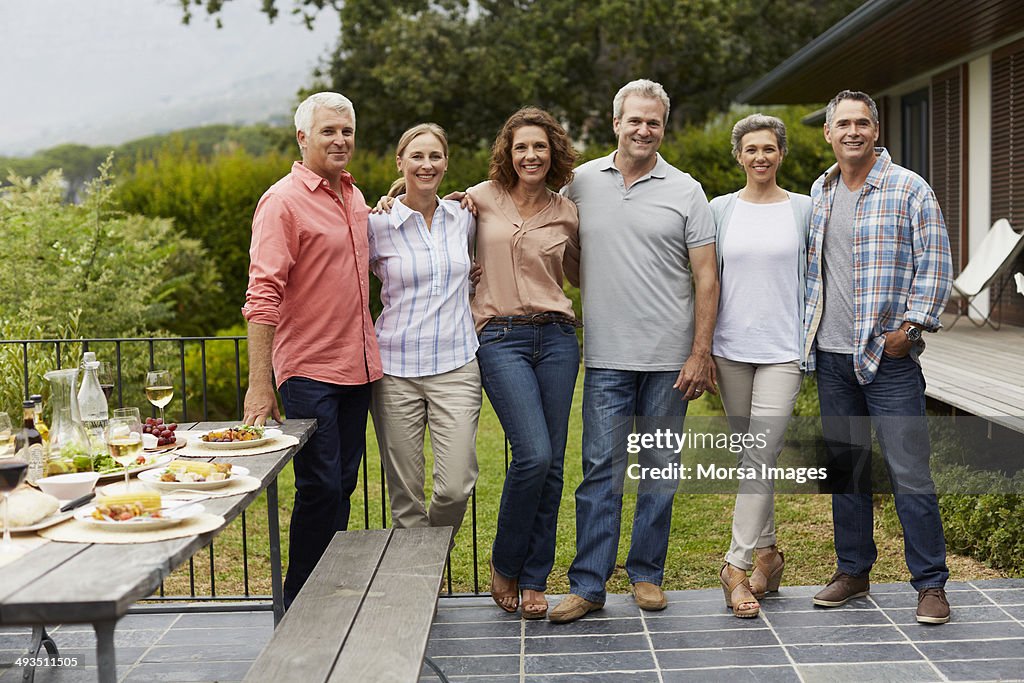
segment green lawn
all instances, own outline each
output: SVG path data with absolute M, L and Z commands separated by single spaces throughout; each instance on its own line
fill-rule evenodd
M 718 585 L 717 574 L 730 541 L 733 495 L 680 493 L 676 496 L 665 581 L 665 589 L 709 588 Z M 505 467 L 505 451 L 502 428 L 485 397 L 477 443 L 480 472 L 475 503 L 478 533 L 477 584 L 473 578 L 472 504 L 451 556 L 453 591 L 458 592 L 487 591 L 489 578 L 487 569 Z M 834 569 L 830 500 L 826 495 L 780 494 L 776 496 L 776 519 L 780 544 L 788 559 L 784 583 L 792 585 L 812 585 L 825 583 Z M 581 479 L 581 407 L 583 374 L 581 370 L 575 394 L 565 461 L 565 483 L 560 510 L 556 562 L 548 587 L 551 593 L 567 592 L 566 572 L 575 554 L 575 513 L 573 492 Z M 876 530 L 879 558 L 872 573 L 873 582 L 908 581 L 899 528 L 891 504 L 877 507 Z M 250 507 L 247 517 L 248 529 L 250 593 L 270 594 L 269 552 L 266 529 L 265 494 Z M 383 528 L 381 489 L 381 466 L 371 423 L 367 433 L 368 504 L 364 504 L 362 478 L 353 499 L 350 528 L 362 528 L 367 517 L 371 528 Z M 217 594 L 241 594 L 243 587 L 241 524 L 237 520 L 215 542 Z M 622 567 L 628 548 L 635 496 L 625 493 L 618 566 L 608 586 L 610 592 L 628 592 L 628 579 Z M 954 581 L 1004 576 L 967 557 L 950 556 L 949 563 Z M 279 479 L 282 538 L 286 538 L 294 492 L 293 472 L 289 466 Z M 209 555 L 204 551 L 195 557 L 197 594 L 209 594 Z M 167 594 L 190 593 L 187 566 L 166 581 Z M 721 410 L 706 396 L 690 404 L 688 416 L 721 415 Z

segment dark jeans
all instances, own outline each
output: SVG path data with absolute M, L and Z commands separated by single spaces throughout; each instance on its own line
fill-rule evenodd
M 925 411 L 925 382 L 919 365 L 909 356 L 898 359 L 883 356 L 875 379 L 867 385 L 860 385 L 855 377 L 852 355 L 817 351 L 817 379 L 823 432 L 829 457 L 829 478 L 833 495 L 834 538 L 839 570 L 851 576 L 866 576 L 878 557 L 873 537 L 873 512 L 870 480 L 871 468 L 871 425 L 875 428 L 892 484 L 895 506 L 904 534 L 905 556 L 914 589 L 945 586 L 949 573 L 946 563 L 946 548 L 938 504 L 930 472 L 930 446 Z
M 336 531 L 346 531 L 350 512 L 350 496 L 356 488 L 360 462 L 365 450 L 365 435 L 371 385 L 342 386 L 294 376 L 279 387 L 287 418 L 316 418 L 317 429 L 293 460 L 296 492 L 289 533 L 289 561 L 284 587 L 285 607 L 290 606 L 327 547 Z
M 507 325 L 497 322 L 486 325 L 480 334 L 480 347 L 477 353 L 483 386 L 511 445 L 511 461 L 505 477 L 491 557 L 496 571 L 507 578 L 517 578 L 520 589 L 543 590 L 554 562 L 558 512 L 562 492 L 564 451 L 566 446 L 568 422 L 579 364 L 579 350 L 575 329 L 570 325 L 551 323 L 543 325 Z

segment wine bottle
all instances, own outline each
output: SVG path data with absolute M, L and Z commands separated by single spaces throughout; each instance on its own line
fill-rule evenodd
M 28 471 L 27 478 L 30 483 L 34 483 L 37 479 L 43 477 L 44 453 L 43 440 L 41 435 L 34 425 L 35 409 L 35 402 L 28 400 L 23 402 L 24 415 L 23 428 L 15 435 L 15 457 L 28 463 Z

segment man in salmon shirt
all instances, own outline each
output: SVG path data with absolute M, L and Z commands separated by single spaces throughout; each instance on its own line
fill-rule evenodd
M 262 425 L 268 417 L 281 418 L 274 393 L 275 379 L 288 417 L 317 419 L 317 430 L 294 458 L 296 492 L 290 527 L 289 562 L 284 588 L 285 607 L 291 604 L 336 532 L 346 529 L 365 439 L 370 383 L 382 376 L 380 356 L 369 308 L 367 204 L 346 169 L 355 147 L 355 114 L 352 102 L 339 93 L 323 92 L 312 95 L 299 105 L 295 114 L 296 137 L 303 158 L 261 197 L 253 219 L 249 277 L 243 314 L 248 322 L 249 384 L 244 403 L 244 423 Z

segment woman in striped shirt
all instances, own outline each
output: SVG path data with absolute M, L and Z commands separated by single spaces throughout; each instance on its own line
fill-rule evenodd
M 397 145 L 396 160 L 400 176 L 387 194 L 395 198 L 390 212 L 369 215 L 370 270 L 380 279 L 383 310 L 375 324 L 381 355 L 384 377 L 373 385 L 371 412 L 386 474 L 394 527 L 451 526 L 458 532 L 478 473 L 475 444 L 481 401 L 481 380 L 475 354 L 479 346 L 469 302 L 470 245 L 475 233 L 475 217 L 457 202 L 439 199 L 436 193 L 448 167 L 448 146 L 445 131 L 434 123 L 423 123 L 406 130 Z M 424 432 L 429 425 L 434 456 L 432 497 L 428 507 L 424 495 L 425 462 Z

